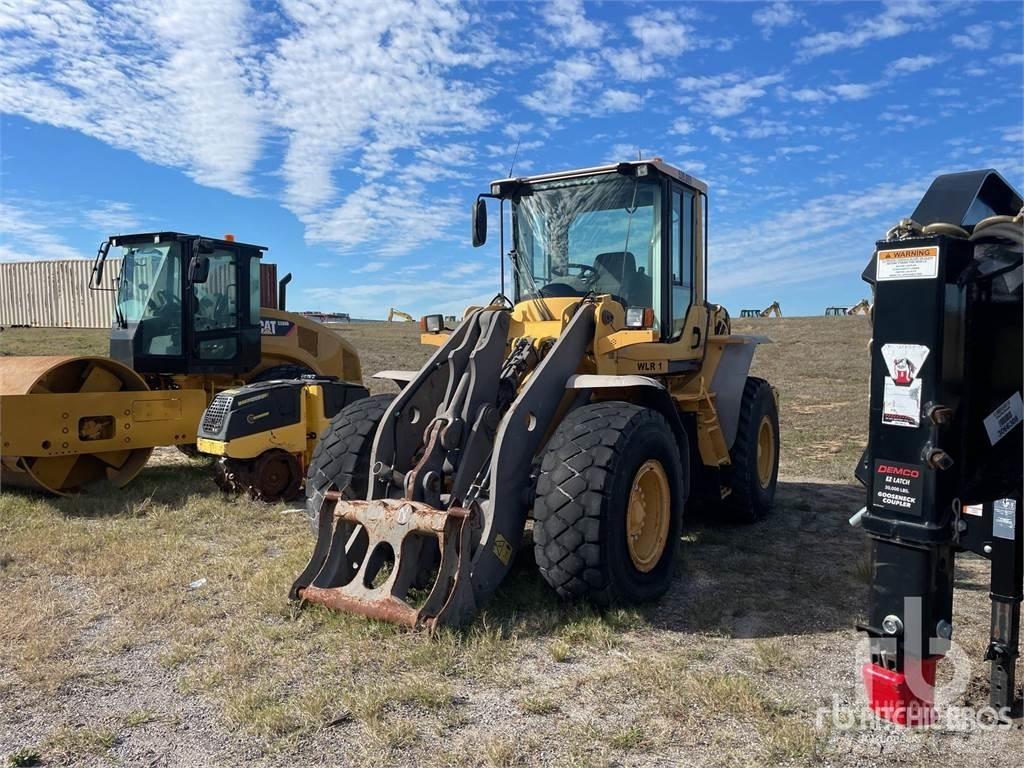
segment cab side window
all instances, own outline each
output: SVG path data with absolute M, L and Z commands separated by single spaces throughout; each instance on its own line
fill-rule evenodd
M 672 338 L 679 338 L 683 330 L 687 313 L 691 304 L 693 295 L 693 273 L 694 251 L 693 229 L 694 213 L 694 194 L 687 189 L 673 188 L 672 195 L 671 249 L 672 277 Z
M 237 253 L 230 251 L 218 250 L 209 255 L 210 268 L 207 282 L 193 286 L 193 305 L 194 331 L 199 332 L 214 330 L 231 329 L 237 327 L 238 307 L 237 272 Z

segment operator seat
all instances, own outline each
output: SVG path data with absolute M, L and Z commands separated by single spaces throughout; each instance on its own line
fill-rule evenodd
M 651 307 L 652 283 L 651 277 L 637 270 L 635 257 L 633 253 L 626 251 L 600 253 L 595 257 L 594 265 L 599 273 L 593 289 L 597 293 L 608 293 L 620 299 L 627 307 L 631 305 Z
M 628 306 L 628 289 L 636 270 L 634 254 L 626 251 L 600 253 L 595 257 L 594 266 L 597 272 L 597 276 L 592 287 L 595 293 L 600 294 L 606 293 L 616 297 Z

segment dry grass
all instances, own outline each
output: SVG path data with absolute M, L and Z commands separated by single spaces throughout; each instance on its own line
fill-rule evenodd
M 845 524 L 863 496 L 848 480 L 865 438 L 867 323 L 861 318 L 737 321 L 737 329 L 771 335 L 776 342 L 757 353 L 755 372 L 776 384 L 781 398 L 783 476 L 775 515 L 752 528 L 690 526 L 682 542 L 683 559 L 673 591 L 657 605 L 605 613 L 558 601 L 537 574 L 528 548 L 496 597 L 470 629 L 431 637 L 318 609 L 298 611 L 285 600 L 289 584 L 304 564 L 313 544 L 301 514 L 220 494 L 212 484 L 210 465 L 166 450 L 124 491 L 99 490 L 73 499 L 50 499 L 9 491 L 0 498 L 0 755 L 25 747 L 53 763 L 98 764 L 313 764 L 478 766 L 557 765 L 856 765 L 879 753 L 877 736 L 834 733 L 816 723 L 815 712 L 836 695 L 856 709 L 859 687 L 852 627 L 865 603 L 864 536 Z M 910 765 L 932 760 L 936 750 L 959 762 L 993 763 L 1019 745 L 1019 732 L 1007 734 L 885 734 L 885 753 Z M 355 323 L 340 328 L 360 348 L 366 376 L 382 368 L 415 368 L 426 356 L 411 326 Z M 976 561 L 964 559 L 961 578 L 983 586 L 957 595 L 957 636 L 969 655 L 980 660 L 988 627 L 984 575 Z M 105 334 L 8 330 L 0 334 L 2 354 L 103 352 Z

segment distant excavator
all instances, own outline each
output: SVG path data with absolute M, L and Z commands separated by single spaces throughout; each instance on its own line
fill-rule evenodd
M 404 321 L 413 322 L 414 318 L 407 313 L 398 310 L 392 307 L 389 310 L 387 321 L 392 322 L 397 318 Z
M 778 318 L 782 318 L 781 308 L 778 301 L 774 301 L 771 305 L 762 310 L 754 309 L 741 309 L 740 318 L 761 317 L 769 317 L 773 316 Z
M 846 315 L 870 315 L 872 310 L 872 304 L 868 299 L 863 299 L 858 303 L 846 311 Z
M 868 299 L 864 299 L 855 305 L 848 308 L 844 306 L 831 306 L 826 308 L 825 313 L 825 317 L 841 316 L 864 315 L 870 315 L 873 307 L 872 303 Z

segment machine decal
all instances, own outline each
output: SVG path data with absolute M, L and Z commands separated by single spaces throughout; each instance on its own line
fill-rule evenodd
M 921 509 L 922 470 L 920 466 L 881 460 L 876 460 L 874 482 L 874 505 L 884 509 L 909 514 L 920 515 Z
M 962 506 L 962 514 L 978 517 L 983 517 L 983 504 L 970 504 Z
M 883 404 L 882 423 L 888 425 L 915 428 L 920 425 L 921 397 L 922 386 L 918 374 L 929 353 L 928 347 L 920 345 L 906 344 L 887 344 L 882 346 L 882 354 L 885 361 L 889 376 L 885 379 Z
M 636 371 L 642 373 L 665 373 L 667 369 L 666 361 L 636 361 Z
M 1016 392 L 993 411 L 989 416 L 984 419 L 984 424 L 990 443 L 994 445 L 1019 424 L 1024 420 L 1024 404 L 1020 392 Z
M 511 545 L 505 537 L 498 533 L 495 539 L 493 550 L 495 555 L 504 565 L 508 565 L 510 559 L 512 554 L 512 549 Z
M 287 336 L 293 333 L 296 327 L 294 323 L 289 321 L 264 318 L 261 318 L 261 335 L 268 336 Z
M 1015 539 L 1016 500 L 1011 498 L 997 499 L 993 503 L 993 536 L 997 538 L 1006 539 L 1011 541 Z
M 880 281 L 935 278 L 938 273 L 938 246 L 928 246 L 878 251 L 876 278 Z

